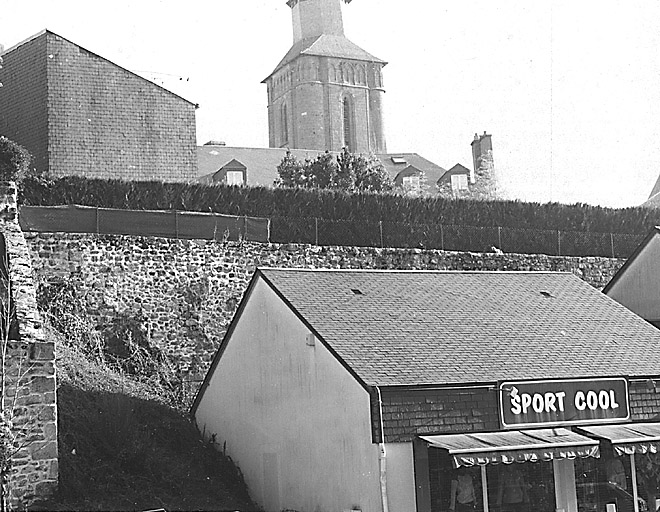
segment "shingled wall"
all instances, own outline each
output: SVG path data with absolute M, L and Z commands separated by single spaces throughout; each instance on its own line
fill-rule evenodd
M 410 442 L 418 435 L 437 433 L 450 433 L 495 431 L 500 428 L 498 412 L 498 396 L 495 388 L 477 387 L 456 389 L 452 388 L 403 393 L 399 392 L 382 392 L 382 402 L 383 428 L 386 442 Z M 636 421 L 654 421 L 660 417 L 660 388 L 660 384 L 650 380 L 631 381 L 629 390 L 631 418 Z M 378 400 L 372 398 L 372 408 L 373 428 L 378 442 L 380 433 Z

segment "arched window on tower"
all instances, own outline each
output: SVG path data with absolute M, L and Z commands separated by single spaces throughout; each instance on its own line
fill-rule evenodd
M 289 134 L 288 115 L 288 111 L 286 103 L 284 103 L 281 108 L 281 129 L 282 141 L 280 145 L 282 147 L 289 145 Z
M 355 129 L 354 108 L 352 98 L 346 95 L 343 99 L 343 146 L 350 152 L 355 152 L 356 148 Z

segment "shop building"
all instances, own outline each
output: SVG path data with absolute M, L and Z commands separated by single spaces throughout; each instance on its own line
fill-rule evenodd
M 203 436 L 233 458 L 241 469 L 253 499 L 267 511 L 298 510 L 422 511 L 585 512 L 643 511 L 655 491 L 652 485 L 639 485 L 660 443 L 660 394 L 655 389 L 660 376 L 660 332 L 638 316 L 574 276 L 567 273 L 257 269 L 193 405 L 192 414 Z

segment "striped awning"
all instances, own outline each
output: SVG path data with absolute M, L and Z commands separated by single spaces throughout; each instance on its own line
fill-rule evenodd
M 660 450 L 660 423 L 628 423 L 630 424 L 614 425 L 582 426 L 577 429 L 582 433 L 593 438 L 598 439 L 607 440 L 611 442 L 615 453 L 618 455 L 641 453 L 658 453 Z
M 555 459 L 570 459 L 599 456 L 599 441 L 562 428 L 554 429 L 538 429 L 519 431 L 508 431 L 484 433 L 474 433 L 420 436 L 431 447 L 447 451 L 451 457 L 455 467 L 504 463 L 548 461 Z

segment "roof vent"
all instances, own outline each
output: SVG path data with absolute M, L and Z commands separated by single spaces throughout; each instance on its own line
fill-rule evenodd
M 405 164 L 407 163 L 405 159 L 405 158 L 398 156 L 393 156 L 392 155 L 391 160 L 394 164 Z
M 357 289 L 352 289 L 350 290 L 354 293 L 352 294 L 359 295 L 363 295 L 363 292 L 361 290 Z
M 542 291 L 541 289 L 540 294 L 547 298 L 554 298 L 554 296 L 551 292 L 543 290 Z
M 220 141 L 210 140 L 203 145 L 208 146 L 226 146 L 226 142 L 222 141 Z

